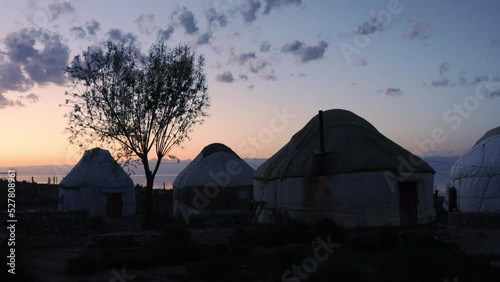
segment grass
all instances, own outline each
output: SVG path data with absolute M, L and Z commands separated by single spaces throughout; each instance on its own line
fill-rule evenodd
M 500 270 L 489 266 L 489 262 L 495 258 L 469 256 L 457 251 L 454 244 L 439 242 L 429 235 L 406 232 L 388 226 L 361 233 L 346 232 L 331 222 L 325 221 L 320 224 L 308 227 L 295 223 L 279 226 L 246 227 L 241 225 L 235 227 L 235 238 L 227 242 L 216 242 L 209 244 L 193 243 L 188 228 L 181 223 L 171 222 L 163 227 L 160 238 L 152 244 L 150 255 L 143 258 L 123 257 L 113 260 L 96 260 L 84 255 L 69 261 L 67 271 L 73 274 L 87 274 L 97 272 L 101 267 L 114 268 L 141 268 L 165 265 L 184 265 L 186 270 L 186 275 L 175 274 L 176 281 L 231 281 L 280 280 L 283 273 L 294 266 L 301 266 L 306 258 L 313 258 L 317 246 L 310 243 L 319 237 L 326 241 L 326 236 L 331 236 L 331 242 L 342 244 L 324 261 L 318 263 L 318 269 L 308 275 L 306 282 L 341 281 L 357 282 L 361 281 L 384 282 L 389 281 L 442 282 L 445 278 L 452 282 L 455 276 L 461 281 L 496 281 L 500 275 Z

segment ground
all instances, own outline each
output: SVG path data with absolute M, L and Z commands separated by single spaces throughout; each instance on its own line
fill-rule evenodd
M 30 244 L 22 255 L 27 259 L 23 266 L 40 281 L 59 282 L 140 281 L 282 281 L 281 276 L 289 269 L 291 274 L 294 265 L 303 266 L 307 258 L 313 257 L 317 246 L 316 238 L 327 241 L 327 234 L 323 232 L 331 227 L 307 230 L 299 229 L 293 231 L 299 225 L 288 228 L 231 226 L 227 227 L 189 228 L 190 241 L 181 240 L 166 247 L 171 252 L 185 251 L 195 257 L 188 257 L 184 260 L 174 260 L 160 266 L 135 268 L 133 264 L 121 267 L 99 269 L 92 275 L 69 275 L 66 269 L 68 260 L 80 256 L 85 243 L 92 240 L 92 235 L 39 240 Z M 349 231 L 333 229 L 332 241 L 338 241 L 340 247 L 307 278 L 292 281 L 331 281 L 332 277 L 337 281 L 382 281 L 378 277 L 386 277 L 384 281 L 400 281 L 391 279 L 402 279 L 406 281 L 416 281 L 405 275 L 424 277 L 443 276 L 419 281 L 453 281 L 454 270 L 468 278 L 474 271 L 481 271 L 485 276 L 484 280 L 480 277 L 476 281 L 489 281 L 490 275 L 499 275 L 498 267 L 500 259 L 500 230 L 473 229 L 461 228 L 445 225 L 434 225 L 423 228 L 405 231 L 389 228 L 385 229 Z M 120 228 L 133 233 L 138 227 L 132 224 L 133 220 L 122 221 L 123 226 L 119 227 L 119 221 L 112 221 L 113 229 Z M 464 257 L 458 258 L 463 251 L 476 255 L 480 254 L 496 255 L 489 256 L 487 260 Z M 456 242 L 456 246 L 446 242 L 442 246 L 438 239 L 443 229 L 448 233 L 448 240 Z M 464 260 L 473 260 L 477 268 L 463 269 Z M 193 241 L 194 250 L 187 247 Z M 171 232 L 180 234 L 177 229 L 171 229 Z M 392 267 L 402 271 L 393 271 Z M 408 268 L 410 261 L 413 266 Z M 292 274 L 287 278 L 294 278 Z M 438 266 L 432 264 L 443 264 Z

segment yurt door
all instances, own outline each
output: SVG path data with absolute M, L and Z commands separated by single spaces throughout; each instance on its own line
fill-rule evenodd
M 418 221 L 417 195 L 417 187 L 416 182 L 399 182 L 400 206 L 400 226 L 416 226 Z
M 123 203 L 122 194 L 120 193 L 108 193 L 106 194 L 107 198 L 107 209 L 106 216 L 109 218 L 118 218 L 122 217 L 122 211 Z

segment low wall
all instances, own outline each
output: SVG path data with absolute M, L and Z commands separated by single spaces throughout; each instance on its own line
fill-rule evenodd
M 495 229 L 500 229 L 500 214 L 486 214 L 468 213 L 453 211 L 448 212 L 448 223 L 452 225 L 468 227 L 486 228 Z
M 16 217 L 17 221 L 16 226 L 16 235 L 25 235 L 33 237 L 55 237 L 78 234 L 83 235 L 89 233 L 88 212 L 84 211 L 73 211 L 67 212 L 55 210 L 39 210 L 37 211 L 16 211 Z M 5 225 L 8 213 L 5 210 L 0 213 L 0 225 Z M 5 230 L 4 226 L 1 230 Z

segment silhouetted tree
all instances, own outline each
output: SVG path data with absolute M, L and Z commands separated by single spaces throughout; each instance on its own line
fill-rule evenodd
M 210 104 L 204 70 L 204 59 L 202 55 L 197 56 L 189 45 L 180 45 L 172 49 L 166 47 L 163 40 L 159 39 L 150 48 L 148 54 L 142 54 L 135 44 L 123 42 L 119 44 L 108 42 L 106 50 L 90 47 L 80 55 L 76 55 L 65 71 L 71 80 L 71 90 L 66 92 L 66 103 L 72 110 L 64 116 L 70 119 L 67 130 L 70 134 L 69 142 L 85 148 L 93 144 L 106 144 L 121 158 L 130 160 L 136 156 L 142 163 L 147 181 L 146 192 L 146 223 L 152 216 L 152 194 L 153 182 L 163 157 L 177 158 L 168 153 L 175 147 L 180 145 L 188 136 L 195 124 L 201 124 L 207 116 L 206 110 Z M 157 158 L 156 163 L 151 168 L 147 157 L 155 152 Z

